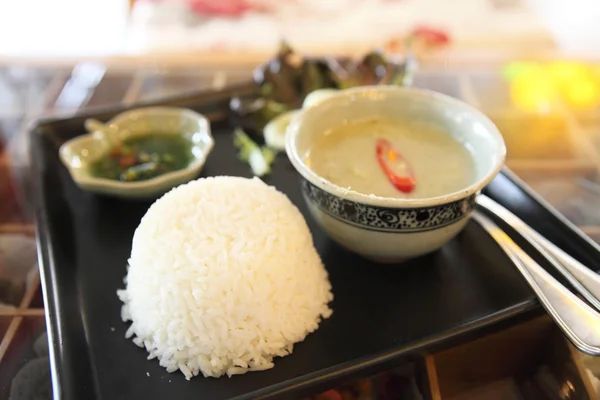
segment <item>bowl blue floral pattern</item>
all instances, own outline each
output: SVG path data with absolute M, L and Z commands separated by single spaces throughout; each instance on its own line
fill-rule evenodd
M 375 231 L 404 233 L 426 231 L 440 228 L 453 223 L 471 214 L 476 205 L 475 201 L 476 193 L 463 199 L 440 205 L 422 208 L 407 208 L 399 209 L 382 207 L 364 204 L 344 199 L 322 190 L 305 179 L 301 177 L 301 186 L 303 195 L 308 202 L 322 210 L 326 214 L 337 219 L 362 228 Z

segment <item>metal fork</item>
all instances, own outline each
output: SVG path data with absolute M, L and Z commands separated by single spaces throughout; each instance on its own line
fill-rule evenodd
M 534 291 L 542 304 L 564 333 L 577 348 L 588 354 L 596 356 L 600 355 L 600 315 L 561 284 L 547 272 L 509 237 L 506 233 L 487 217 L 476 211 L 472 218 L 477 222 L 490 234 L 510 258 Z
M 585 266 L 548 240 L 507 209 L 490 198 L 484 195 L 477 196 L 477 203 L 506 222 L 530 243 L 539 252 L 567 279 L 570 284 L 586 298 L 596 309 L 600 310 L 600 276 Z

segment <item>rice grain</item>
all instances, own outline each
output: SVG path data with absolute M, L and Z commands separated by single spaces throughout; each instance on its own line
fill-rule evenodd
M 302 215 L 286 196 L 256 178 L 215 177 L 200 179 L 173 189 L 150 207 L 135 232 L 124 290 L 119 290 L 118 295 L 123 303 L 121 314 L 124 321 L 131 321 L 126 337 L 147 350 L 150 358 L 157 358 L 161 366 L 171 372 L 179 370 L 189 379 L 201 373 L 206 377 L 240 374 L 273 368 L 273 357 L 291 354 L 294 344 L 301 341 L 317 328 L 322 318 L 328 318 L 332 312 L 328 305 L 333 298 L 327 273 L 314 247 L 310 232 Z

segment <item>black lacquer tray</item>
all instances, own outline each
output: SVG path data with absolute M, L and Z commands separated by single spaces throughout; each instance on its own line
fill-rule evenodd
M 530 289 L 494 241 L 474 221 L 455 239 L 437 252 L 411 261 L 399 267 L 373 264 L 340 248 L 319 229 L 309 215 L 301 195 L 298 177 L 284 154 L 278 156 L 273 173 L 264 180 L 287 194 L 306 216 L 316 247 L 329 271 L 335 297 L 332 316 L 295 348 L 291 356 L 276 360 L 275 369 L 228 378 L 214 379 L 195 378 L 187 382 L 181 373 L 168 374 L 155 360 L 148 361 L 146 352 L 124 338 L 127 325 L 121 321 L 117 289 L 122 288 L 133 232 L 150 203 L 100 197 L 77 188 L 58 158 L 58 148 L 65 140 L 84 133 L 83 122 L 88 117 L 106 120 L 124 109 L 117 108 L 70 118 L 40 121 L 31 131 L 32 171 L 37 203 L 36 210 L 43 288 L 46 302 L 55 398 L 72 400 L 167 399 L 223 399 L 294 398 L 317 391 L 355 376 L 383 369 L 410 360 L 418 360 L 425 353 L 519 320 L 541 310 Z M 600 270 L 600 253 L 595 245 L 545 204 L 508 171 L 504 171 L 486 189 L 487 194 L 508 208 L 548 238 L 594 270 Z M 220 175 L 250 176 L 249 166 L 237 159 L 232 142 L 232 127 L 228 122 L 228 103 L 231 96 L 250 91 L 252 87 L 240 87 L 159 102 L 168 105 L 190 107 L 211 117 L 216 145 L 201 176 Z

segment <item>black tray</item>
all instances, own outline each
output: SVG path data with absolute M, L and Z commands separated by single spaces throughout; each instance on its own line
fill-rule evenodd
M 181 373 L 168 374 L 155 360 L 148 361 L 146 352 L 124 338 L 127 326 L 120 318 L 121 305 L 115 290 L 122 288 L 133 232 L 150 203 L 125 201 L 97 196 L 78 189 L 58 159 L 58 148 L 66 140 L 83 133 L 83 120 L 90 115 L 103 121 L 124 109 L 114 109 L 68 119 L 42 121 L 32 129 L 31 140 L 38 235 L 43 287 L 47 310 L 55 398 L 79 400 L 158 399 L 240 399 L 281 397 L 292 398 L 322 389 L 351 377 L 419 358 L 421 354 L 497 327 L 499 322 L 510 322 L 525 314 L 539 312 L 540 308 L 528 286 L 492 239 L 473 221 L 457 238 L 435 253 L 410 261 L 400 268 L 373 264 L 345 251 L 327 238 L 310 217 L 301 195 L 296 174 L 284 154 L 278 156 L 273 174 L 265 180 L 288 195 L 306 217 L 316 246 L 329 272 L 335 297 L 332 316 L 295 348 L 292 355 L 276 360 L 274 369 L 229 378 L 207 379 L 199 377 L 187 382 Z M 509 172 L 505 171 L 490 184 L 486 193 L 511 210 L 552 241 L 595 270 L 600 270 L 600 259 L 597 247 L 539 199 Z M 229 175 L 250 176 L 249 166 L 237 159 L 227 118 L 228 102 L 231 95 L 252 89 L 243 87 L 166 101 L 161 104 L 184 106 L 212 116 L 216 145 L 201 175 Z

